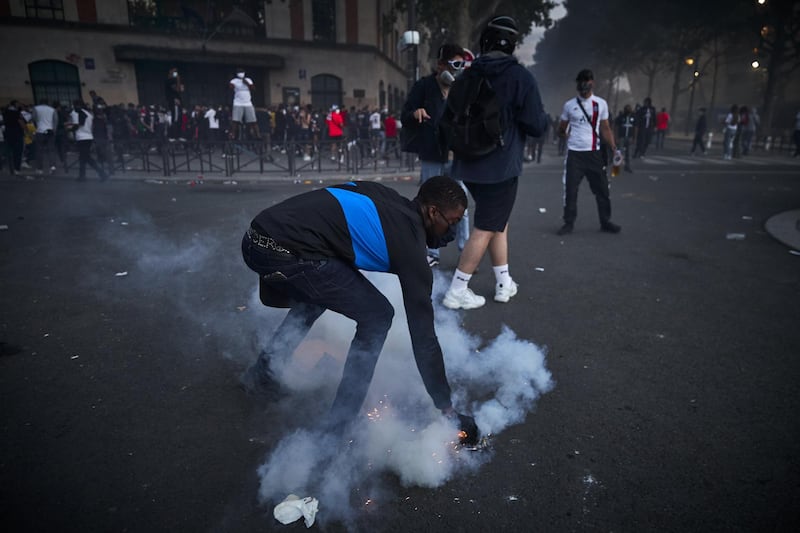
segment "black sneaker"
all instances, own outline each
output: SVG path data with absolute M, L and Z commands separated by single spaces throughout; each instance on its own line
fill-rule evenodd
M 287 394 L 282 388 L 281 384 L 268 372 L 264 373 L 257 362 L 241 375 L 240 380 L 240 386 L 248 395 L 271 401 L 277 401 Z
M 574 227 L 572 223 L 566 223 L 557 231 L 557 235 L 565 235 L 573 232 Z
M 601 224 L 601 231 L 615 234 L 620 232 L 621 228 L 620 226 L 609 221 L 610 222 L 605 222 Z

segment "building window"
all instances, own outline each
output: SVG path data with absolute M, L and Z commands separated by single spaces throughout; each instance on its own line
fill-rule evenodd
M 317 41 L 332 42 L 336 42 L 336 19 L 335 0 L 315 0 L 312 5 L 313 40 Z
M 383 110 L 386 105 L 386 97 L 387 97 L 385 88 L 383 80 L 379 80 L 379 100 L 378 104 L 380 109 Z
M 329 74 L 322 74 L 311 77 L 311 103 L 314 108 L 327 110 L 334 104 L 341 106 L 342 94 L 342 82 L 340 78 Z
M 29 64 L 29 73 L 34 102 L 36 104 L 45 102 L 50 103 L 57 101 L 64 105 L 69 106 L 77 99 L 81 98 L 81 87 L 77 66 L 66 62 L 50 60 L 36 61 Z
M 63 0 L 25 0 L 26 17 L 30 18 L 60 20 L 64 20 Z

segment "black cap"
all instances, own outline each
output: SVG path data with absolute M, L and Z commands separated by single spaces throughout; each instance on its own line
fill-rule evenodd
M 575 80 L 579 82 L 583 81 L 587 81 L 592 80 L 594 79 L 592 70 L 587 69 L 582 69 L 578 74 Z
M 518 35 L 518 28 L 516 22 L 512 17 L 506 16 L 498 16 L 489 21 L 486 28 L 489 28 L 508 32 L 514 35 Z
M 497 50 L 509 54 L 513 53 L 517 43 L 519 35 L 518 27 L 514 19 L 508 16 L 500 16 L 492 18 L 483 30 L 480 39 L 480 44 L 482 53 L 486 53 Z

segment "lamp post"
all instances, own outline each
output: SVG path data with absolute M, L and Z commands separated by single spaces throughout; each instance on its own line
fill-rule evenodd
M 690 96 L 687 121 L 685 131 L 686 135 L 689 135 L 693 117 L 694 95 L 697 82 L 700 76 L 700 72 L 697 70 L 699 61 L 699 57 L 689 57 L 684 61 L 687 65 L 692 67 L 693 75 L 690 85 Z

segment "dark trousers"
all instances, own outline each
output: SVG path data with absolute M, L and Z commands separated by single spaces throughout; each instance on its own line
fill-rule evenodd
M 702 153 L 705 153 L 705 148 L 703 140 L 703 134 L 699 133 L 695 133 L 690 153 L 694 153 L 696 148 L 699 148 Z
M 389 300 L 352 265 L 336 258 L 321 260 L 302 260 L 293 255 L 268 250 L 253 244 L 246 233 L 241 244 L 245 264 L 261 276 L 264 291 L 274 291 L 291 305 L 289 312 L 260 356 L 256 364 L 267 371 L 271 359 L 279 364 L 288 360 L 316 320 L 327 309 L 343 315 L 357 322 L 356 332 L 349 349 L 340 383 L 326 423 L 329 429 L 336 429 L 356 418 L 362 406 L 374 373 L 375 366 L 392 322 L 394 310 Z
M 54 142 L 55 138 L 53 133 L 45 134 L 36 132 L 34 139 L 34 143 L 36 147 L 36 168 L 39 170 L 48 170 L 55 165 L 54 150 Z
M 793 135 L 796 148 L 795 151 L 794 156 L 796 156 L 800 155 L 800 130 L 795 130 Z
M 85 179 L 87 164 L 93 168 L 102 179 L 106 179 L 107 176 L 103 169 L 95 162 L 91 155 L 91 148 L 93 140 L 90 139 L 86 140 L 80 140 L 76 142 L 79 156 L 79 179 Z
M 585 175 L 595 197 L 597 205 L 600 224 L 610 221 L 611 215 L 611 207 L 608 180 L 600 151 L 575 151 L 569 150 L 567 155 L 563 180 L 564 186 L 564 214 L 563 219 L 565 223 L 573 224 L 577 216 L 577 200 L 580 183 Z
M 627 170 L 631 170 L 630 162 L 631 156 L 631 147 L 632 139 L 629 137 L 621 137 L 618 144 L 618 148 L 621 149 L 624 157 L 624 168 Z
M 19 171 L 21 170 L 21 166 L 24 147 L 24 137 L 10 137 L 6 136 L 5 142 L 10 156 L 10 165 L 12 170 Z

